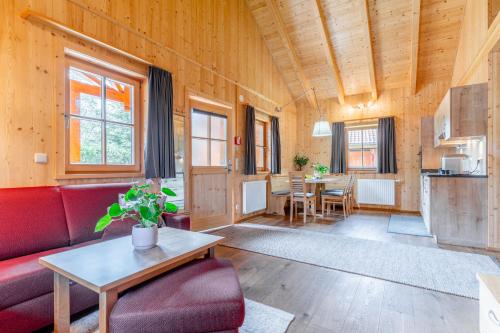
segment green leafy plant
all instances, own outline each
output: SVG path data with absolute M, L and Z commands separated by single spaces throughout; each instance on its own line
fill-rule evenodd
M 309 159 L 307 156 L 297 154 L 299 155 L 295 155 L 294 159 L 294 163 L 299 171 L 301 171 L 304 166 L 306 166 L 309 161 Z
M 177 196 L 170 188 L 162 188 L 161 192 L 156 193 L 152 191 L 149 184 L 144 185 L 134 185 L 124 196 L 124 204 L 115 203 L 108 207 L 108 213 L 100 218 L 95 227 L 95 232 L 99 232 L 103 230 L 113 222 L 130 218 L 138 222 L 142 227 L 147 228 L 158 224 L 159 218 L 162 213 L 167 212 L 173 213 L 177 212 L 177 206 L 165 200 L 169 197 Z
M 313 169 L 321 176 L 328 173 L 329 172 L 329 168 L 328 167 L 323 165 L 319 163 L 315 163 L 317 164 L 313 164 Z

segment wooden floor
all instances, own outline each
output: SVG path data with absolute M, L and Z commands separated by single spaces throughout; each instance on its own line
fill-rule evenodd
M 216 256 L 231 259 L 238 271 L 245 297 L 293 313 L 296 317 L 287 332 L 331 332 L 402 333 L 406 332 L 419 333 L 433 332 L 446 333 L 478 333 L 478 301 L 362 276 L 297 262 L 225 247 L 217 247 Z M 390 214 L 375 212 L 357 212 L 345 221 L 324 220 L 318 219 L 303 226 L 301 219 L 294 222 L 293 227 L 360 238 L 433 247 L 438 247 L 432 238 L 386 233 Z M 280 226 L 290 226 L 287 218 L 272 216 L 265 216 L 255 218 L 246 222 Z M 469 248 L 447 247 L 449 249 L 471 252 L 485 252 Z

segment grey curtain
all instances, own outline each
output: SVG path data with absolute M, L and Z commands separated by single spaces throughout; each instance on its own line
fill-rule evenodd
M 175 178 L 176 174 L 175 169 L 174 142 L 173 117 L 173 98 L 172 77 L 170 73 L 162 69 L 151 66 L 149 67 L 148 98 L 148 118 L 145 157 L 145 178 Z
M 244 175 L 254 175 L 257 173 L 256 167 L 255 134 L 255 111 L 253 107 L 247 104 L 246 111 L 246 120 L 245 154 L 245 160 Z
M 395 125 L 394 117 L 389 117 L 387 118 L 380 118 L 378 122 L 378 143 L 377 147 L 378 155 L 378 162 L 377 169 L 378 173 L 397 173 L 396 152 Z
M 340 173 L 346 173 L 346 158 L 345 135 L 345 124 L 342 122 L 337 122 L 332 124 L 332 132 L 331 153 L 330 172 L 335 174 Z
M 271 174 L 281 174 L 281 148 L 280 139 L 279 122 L 279 118 L 275 117 L 271 117 Z

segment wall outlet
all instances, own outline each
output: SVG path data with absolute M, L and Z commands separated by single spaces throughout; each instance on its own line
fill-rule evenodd
M 38 164 L 46 164 L 48 161 L 48 157 L 46 153 L 35 153 L 34 156 L 34 162 Z

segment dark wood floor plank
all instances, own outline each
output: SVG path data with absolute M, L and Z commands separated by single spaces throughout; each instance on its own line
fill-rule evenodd
M 332 332 L 387 333 L 478 333 L 478 301 L 400 284 L 283 259 L 226 247 L 217 247 L 217 256 L 230 259 L 238 270 L 240 281 L 246 297 L 292 313 L 296 316 L 289 329 L 289 333 Z M 379 212 L 357 212 L 345 221 L 322 219 L 317 219 L 317 223 L 308 223 L 304 227 L 301 220 L 294 221 L 292 228 L 317 231 L 367 239 L 438 248 L 438 247 L 467 252 L 477 252 L 497 257 L 496 253 L 461 247 L 439 247 L 432 238 L 386 233 L 390 214 Z M 263 216 L 247 222 L 286 227 L 290 227 L 287 217 Z

